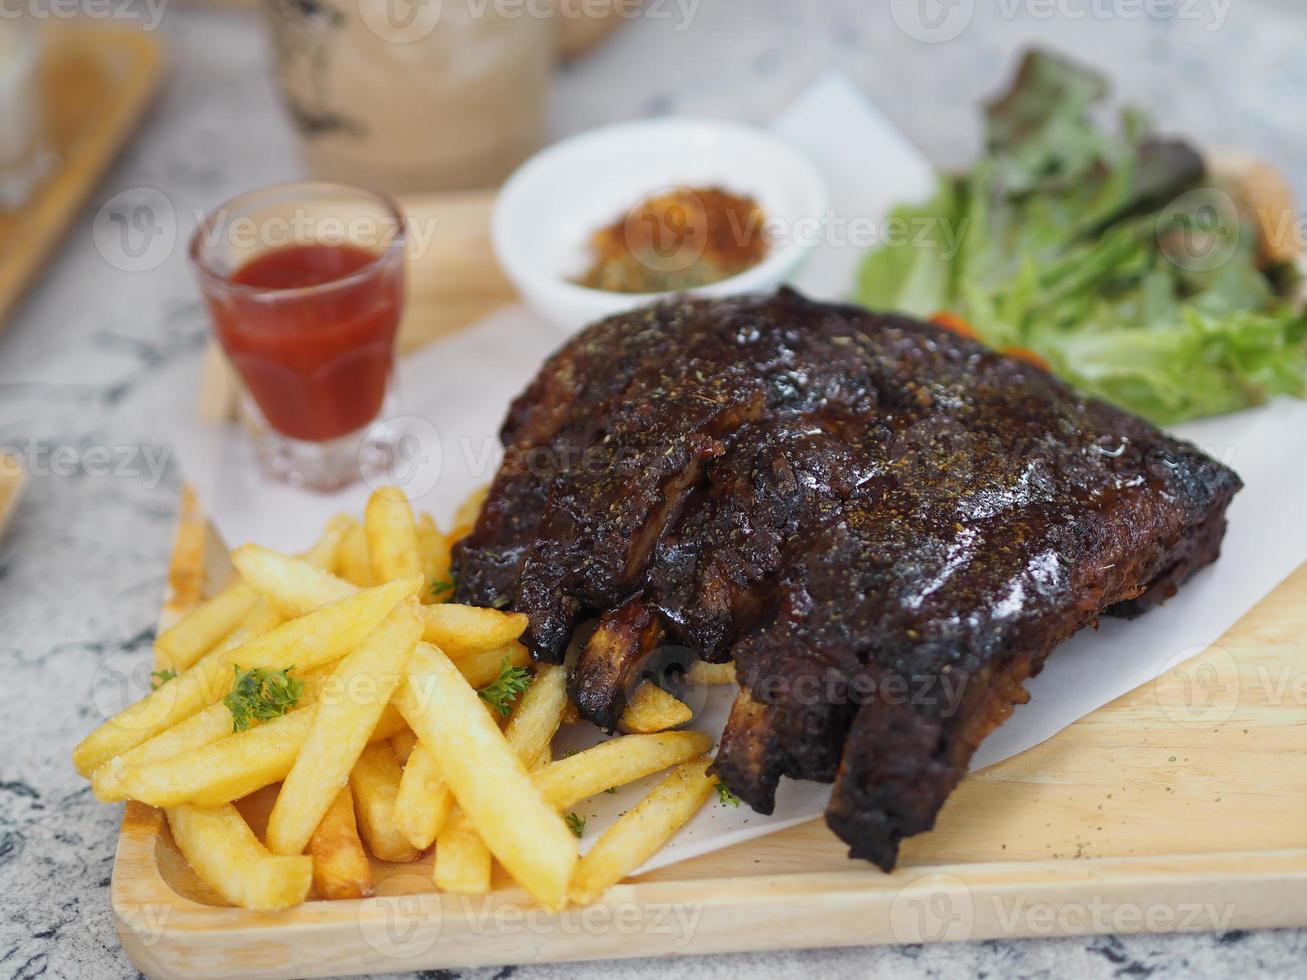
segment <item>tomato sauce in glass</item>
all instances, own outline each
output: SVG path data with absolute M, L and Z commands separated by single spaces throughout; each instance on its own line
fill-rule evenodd
M 272 248 L 238 267 L 228 279 L 235 287 L 207 298 L 223 347 L 270 425 L 282 434 L 296 439 L 320 442 L 358 431 L 379 416 L 393 362 L 393 350 L 403 298 L 403 255 L 380 254 L 348 244 L 306 244 Z

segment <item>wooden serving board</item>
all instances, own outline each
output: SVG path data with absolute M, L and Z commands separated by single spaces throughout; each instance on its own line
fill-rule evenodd
M 147 975 L 185 977 L 294 977 L 600 958 L 1035 936 L 1307 926 L 1307 695 L 1307 569 L 1304 565 L 1207 651 L 1075 723 L 1041 745 L 965 778 L 944 807 L 935 831 L 905 841 L 898 870 L 889 875 L 853 860 L 820 820 L 656 871 L 615 888 L 595 906 L 553 914 L 529 906 L 525 895 L 506 881 L 483 900 L 434 893 L 429 857 L 410 865 L 374 864 L 379 896 L 358 902 L 312 902 L 276 914 L 228 908 L 187 868 L 158 811 L 133 802 L 127 806 L 112 883 L 114 916 L 127 954 Z M 414 260 L 402 339 L 409 348 L 470 323 L 513 297 L 493 260 L 486 231 L 491 197 L 482 194 L 406 200 L 409 215 L 437 221 L 432 246 Z M 182 503 L 164 625 L 230 576 L 227 554 L 189 492 Z M 233 388 L 216 353 L 206 368 L 206 381 L 220 392 L 207 414 L 225 414 Z M 269 802 L 263 793 L 244 805 L 256 829 Z
M 0 538 L 2 538 L 16 509 L 22 489 L 26 481 L 26 474 L 22 462 L 17 455 L 6 453 L 0 453 Z
M 45 43 L 39 77 L 46 149 L 54 156 L 51 172 L 23 207 L 15 211 L 0 210 L 0 325 L 41 270 L 68 225 L 142 117 L 157 86 L 162 64 L 161 42 L 142 31 L 98 25 L 50 23 L 42 33 Z
M 1034 749 L 967 777 L 945 805 L 936 830 L 905 842 L 899 869 L 890 875 L 845 857 L 845 847 L 818 821 L 668 867 L 616 887 L 595 906 L 554 914 L 528 906 L 525 894 L 506 882 L 484 900 L 433 893 L 430 857 L 411 865 L 374 864 L 379 897 L 360 901 L 316 902 L 273 914 L 226 907 L 190 870 L 170 838 L 160 812 L 135 802 L 127 805 L 112 882 L 112 906 L 125 951 L 144 973 L 159 977 L 293 977 L 583 959 L 925 941 L 1307 925 L 1307 764 L 1307 570 L 1304 565 L 1210 649 L 1164 677 L 1092 713 Z M 189 492 L 183 499 L 164 625 L 231 574 L 225 552 Z M 266 793 L 245 807 L 256 829 L 270 802 Z

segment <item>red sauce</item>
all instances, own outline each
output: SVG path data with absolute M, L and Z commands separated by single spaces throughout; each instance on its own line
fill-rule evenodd
M 402 264 L 383 261 L 373 252 L 348 245 L 290 245 L 265 251 L 239 268 L 230 281 L 271 291 L 250 292 L 239 288 L 206 294 L 220 338 L 231 360 L 269 423 L 282 434 L 301 440 L 324 441 L 360 430 L 379 415 L 392 364 L 392 351 L 402 303 Z

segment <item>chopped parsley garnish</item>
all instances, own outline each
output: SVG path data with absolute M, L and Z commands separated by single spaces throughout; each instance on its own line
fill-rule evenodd
M 223 704 L 230 710 L 233 720 L 233 732 L 246 731 L 254 720 L 264 721 L 284 715 L 297 704 L 303 692 L 303 680 L 289 676 L 293 666 L 280 671 L 263 668 L 251 668 L 243 671 L 236 665 L 236 678 L 232 690 L 223 700 Z
M 569 812 L 564 816 L 568 827 L 577 838 L 581 838 L 584 834 L 586 823 L 586 818 L 574 812 Z
M 439 596 L 448 593 L 452 593 L 455 588 L 455 583 L 451 574 L 449 579 L 433 581 L 430 592 L 434 596 Z
M 735 794 L 723 783 L 720 782 L 716 784 L 716 789 L 720 803 L 733 807 L 738 807 L 741 801 L 739 797 Z
M 151 672 L 151 690 L 157 690 L 165 683 L 177 677 L 177 670 L 170 668 L 161 670 Z
M 532 675 L 529 669 L 510 665 L 507 657 L 504 657 L 498 677 L 492 682 L 478 691 L 479 696 L 497 710 L 501 716 L 506 716 L 511 712 L 513 704 L 529 687 L 532 681 Z

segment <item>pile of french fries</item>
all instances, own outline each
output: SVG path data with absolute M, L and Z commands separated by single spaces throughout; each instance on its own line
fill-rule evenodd
M 591 902 L 646 861 L 711 797 L 717 782 L 707 772 L 712 738 L 701 732 L 671 730 L 691 720 L 690 708 L 651 683 L 637 688 L 614 738 L 555 762 L 551 745 L 560 726 L 576 717 L 566 693 L 566 667 L 533 664 L 519 638 L 528 624 L 525 615 L 451 603 L 450 546 L 474 524 L 484 491 L 464 502 L 448 535 L 426 514 L 416 516 L 402 491 L 385 487 L 370 496 L 362 522 L 338 515 L 302 557 L 247 544 L 231 553 L 239 578 L 159 635 L 155 690 L 90 733 L 74 750 L 74 763 L 103 802 L 134 800 L 163 809 L 176 844 L 198 876 L 229 903 L 253 909 L 278 909 L 309 899 L 357 899 L 373 894 L 372 861 L 413 862 L 434 846 L 433 886 L 442 891 L 473 895 L 489 892 L 496 861 L 531 897 L 550 909 Z M 567 810 L 583 800 L 666 769 L 668 773 L 640 804 L 621 817 L 580 858 L 577 828 Z M 236 804 L 270 785 L 277 794 L 261 840 Z M 697 679 L 712 683 L 734 679 L 717 667 Z

